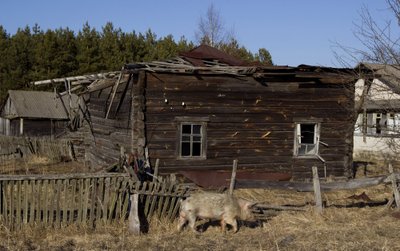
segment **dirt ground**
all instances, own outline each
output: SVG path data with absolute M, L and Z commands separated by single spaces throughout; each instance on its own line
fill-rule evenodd
M 171 222 L 154 218 L 149 222 L 149 232 L 136 236 L 128 231 L 126 222 L 109 226 L 104 226 L 93 229 L 73 226 L 69 226 L 56 230 L 51 228 L 29 227 L 17 232 L 11 232 L 0 225 L 0 251 L 7 250 L 57 250 L 61 251 L 74 250 L 221 250 L 225 251 L 232 250 L 400 250 L 399 232 L 400 228 L 400 211 L 393 207 L 386 207 L 387 202 L 393 197 L 391 187 L 388 183 L 365 189 L 329 192 L 323 193 L 323 198 L 325 207 L 322 214 L 318 214 L 314 211 L 313 202 L 313 193 L 304 193 L 292 191 L 253 189 L 236 190 L 235 194 L 240 197 L 266 204 L 281 205 L 304 206 L 306 211 L 271 211 L 276 215 L 250 223 L 241 223 L 238 233 L 222 233 L 219 226 L 216 222 L 199 221 L 197 225 L 204 232 L 196 234 L 186 228 L 181 232 L 176 232 L 177 221 Z M 53 167 L 38 164 L 37 168 L 31 168 L 28 172 L 50 172 L 72 170 L 81 170 L 82 166 L 69 166 L 65 162 Z M 385 170 L 384 165 L 376 164 L 367 168 L 367 175 L 380 173 Z

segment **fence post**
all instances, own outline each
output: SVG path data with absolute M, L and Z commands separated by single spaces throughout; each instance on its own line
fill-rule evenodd
M 158 180 L 158 176 L 159 162 L 160 161 L 157 157 L 155 164 L 154 172 L 153 177 L 153 181 L 157 181 Z
M 398 189 L 396 177 L 394 173 L 393 168 L 391 163 L 389 163 L 390 180 L 391 180 L 393 192 L 394 194 L 394 198 L 396 203 L 396 207 L 399 208 L 400 206 L 400 196 L 399 189 Z
M 129 224 L 128 228 L 131 233 L 136 235 L 140 234 L 140 222 L 138 212 L 138 202 L 139 204 L 138 197 L 139 196 L 137 193 L 133 193 L 135 194 L 130 195 L 130 210 L 128 220 Z
M 236 159 L 234 160 L 233 161 L 233 166 L 231 178 L 230 183 L 229 192 L 232 196 L 234 188 L 235 184 L 236 175 L 238 160 Z
M 318 174 L 318 170 L 316 166 L 314 166 L 312 167 L 313 179 L 313 183 L 315 200 L 315 204 L 317 213 L 321 214 L 322 212 L 322 200 L 320 186 L 319 178 Z

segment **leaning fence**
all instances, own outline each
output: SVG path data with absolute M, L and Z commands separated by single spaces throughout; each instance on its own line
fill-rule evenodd
M 74 150 L 70 140 L 66 139 L 54 139 L 41 137 L 37 138 L 33 137 L 22 137 L 0 136 L 0 165 L 9 164 L 10 161 L 20 158 L 24 158 L 33 155 L 47 158 L 54 161 L 59 161 L 66 158 L 71 159 L 74 157 Z
M 148 219 L 154 215 L 174 219 L 178 211 L 180 198 L 186 197 L 187 189 L 181 187 L 176 184 L 145 182 L 134 182 L 125 174 L 115 174 L 105 173 L 103 174 L 74 174 L 52 175 L 36 175 L 0 176 L 0 222 L 10 230 L 17 230 L 26 225 L 31 225 L 58 228 L 73 224 L 83 225 L 91 227 L 107 224 L 117 221 L 124 221 L 128 216 L 130 204 L 129 199 L 131 193 L 139 194 L 139 198 L 144 216 Z

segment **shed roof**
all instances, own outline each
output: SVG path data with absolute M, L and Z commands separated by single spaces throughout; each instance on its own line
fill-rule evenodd
M 374 78 L 378 79 L 386 85 L 391 88 L 394 93 L 400 94 L 400 65 L 381 64 L 371 63 L 364 63 L 366 62 L 359 64 L 359 68 L 365 68 L 373 72 L 373 74 Z
M 51 92 L 32 91 L 14 90 L 9 90 L 7 100 L 9 100 L 12 107 L 14 108 L 7 111 L 4 110 L 4 104 L 2 110 L 2 116 L 9 117 L 36 118 L 61 119 L 68 119 L 69 105 L 68 96 L 64 96 L 61 100 L 55 93 Z M 72 93 L 71 99 L 73 106 L 78 106 L 78 96 Z

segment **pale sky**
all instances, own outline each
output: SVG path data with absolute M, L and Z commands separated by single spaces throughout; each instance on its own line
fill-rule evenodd
M 144 1 L 124 0 L 117 1 L 93 0 L 69 0 L 65 1 L 49 0 L 0 0 L 0 23 L 9 34 L 14 34 L 18 28 L 31 27 L 36 23 L 44 30 L 66 27 L 78 32 L 86 22 L 99 31 L 108 22 L 112 22 L 115 27 L 127 32 L 135 31 L 144 33 L 150 28 L 159 38 L 171 33 L 177 41 L 183 36 L 190 40 L 195 41 L 195 33 L 201 16 L 205 16 L 208 7 L 213 3 L 220 15 L 227 29 L 232 29 L 240 44 L 254 52 L 263 47 L 269 50 L 275 64 L 296 66 L 300 64 L 331 66 L 340 66 L 334 56 L 334 46 L 336 42 L 346 46 L 360 48 L 361 44 L 354 36 L 355 24 L 360 23 L 360 12 L 362 7 L 366 6 L 379 23 L 392 17 L 384 0 L 247 0 L 148 0 Z

